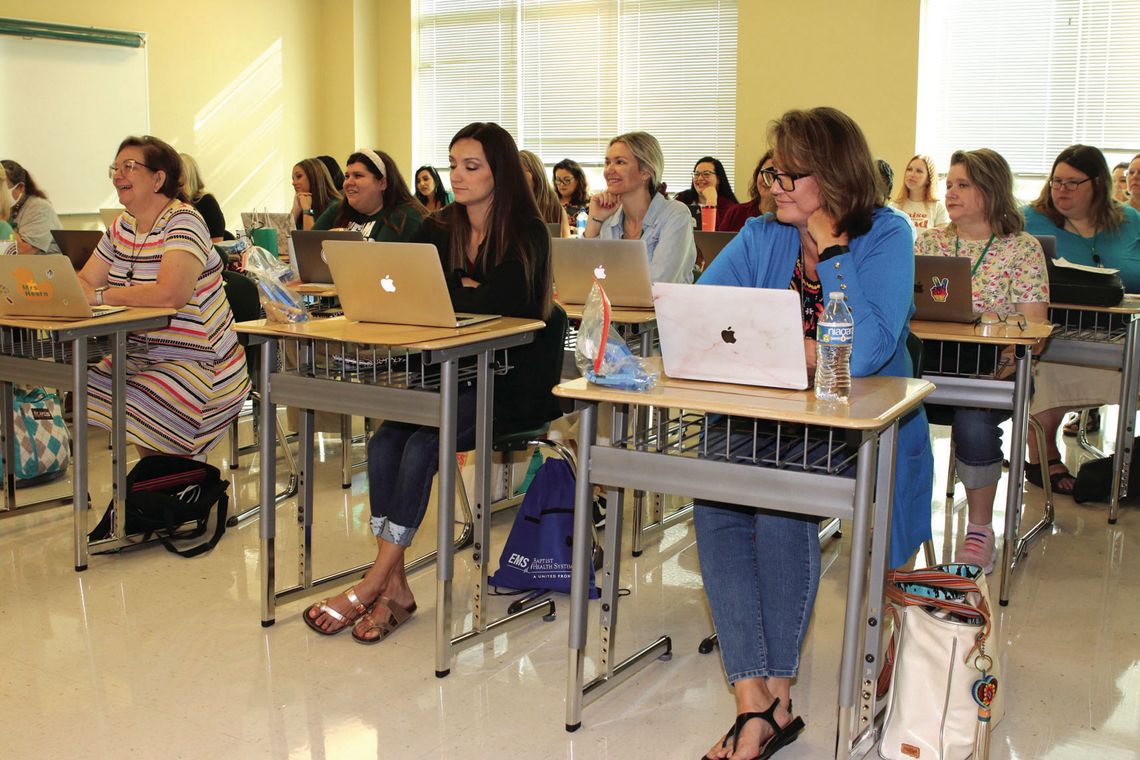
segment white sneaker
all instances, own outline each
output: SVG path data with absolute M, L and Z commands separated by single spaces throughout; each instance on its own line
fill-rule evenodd
M 996 539 L 992 528 L 987 528 L 980 530 L 972 530 L 968 531 L 961 545 L 959 545 L 955 553 L 955 562 L 979 566 L 987 576 L 993 571 L 997 555 Z

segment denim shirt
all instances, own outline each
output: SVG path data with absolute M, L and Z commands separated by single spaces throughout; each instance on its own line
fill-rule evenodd
M 692 229 L 692 217 L 685 204 L 665 198 L 661 193 L 655 193 L 642 222 L 642 239 L 646 244 L 650 266 L 650 278 L 652 282 L 692 283 L 696 252 Z M 624 210 L 619 210 L 603 222 L 599 234 L 599 239 L 622 239 L 624 230 Z

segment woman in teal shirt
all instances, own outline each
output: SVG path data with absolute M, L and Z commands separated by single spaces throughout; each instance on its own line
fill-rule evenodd
M 397 166 L 387 153 L 366 148 L 361 148 L 349 156 L 346 162 L 343 199 L 329 206 L 317 219 L 313 226 L 314 230 L 345 229 L 360 231 L 365 239 L 380 242 L 408 242 L 415 235 L 428 211 L 412 195 Z

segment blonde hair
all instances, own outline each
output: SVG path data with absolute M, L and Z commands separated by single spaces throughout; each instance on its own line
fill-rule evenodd
M 909 159 L 904 168 L 904 176 L 895 198 L 895 203 L 901 205 L 909 200 L 909 191 L 905 183 L 905 171 L 913 161 L 920 160 L 924 162 L 927 173 L 927 180 L 923 192 L 922 202 L 931 202 L 939 200 L 937 193 L 938 181 L 938 172 L 933 160 L 929 155 L 921 154 L 916 154 Z
M 182 168 L 182 185 L 185 193 L 191 203 L 197 203 L 206 192 L 205 184 L 202 178 L 200 169 L 195 159 L 187 153 L 180 153 Z
M 637 161 L 639 170 L 649 171 L 650 175 L 647 183 L 650 197 L 655 194 L 664 172 L 664 157 L 659 141 L 652 135 L 643 131 L 633 131 L 615 137 L 609 142 L 610 146 L 619 142 L 627 146 Z
M 522 166 L 525 172 L 530 174 L 531 178 L 530 186 L 540 213 L 545 222 L 560 224 L 565 213 L 554 190 L 547 180 L 544 168 L 541 161 L 537 155 L 527 150 L 520 150 L 519 155 Z

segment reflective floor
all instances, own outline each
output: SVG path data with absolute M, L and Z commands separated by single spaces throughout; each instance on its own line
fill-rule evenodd
M 563 730 L 568 601 L 560 596 L 556 622 L 534 620 L 456 656 L 448 679 L 433 677 L 434 570 L 423 570 L 412 579 L 421 611 L 390 639 L 377 646 L 360 646 L 348 636 L 319 637 L 303 624 L 300 611 L 325 593 L 280 606 L 275 627 L 259 626 L 257 519 L 227 532 L 218 548 L 202 558 L 184 560 L 156 546 L 115 556 L 93 557 L 86 573 L 72 571 L 72 514 L 66 506 L 0 519 L 0 756 L 114 758 L 497 758 L 511 756 L 569 758 L 697 758 L 732 719 L 733 704 L 716 656 L 697 654 L 697 643 L 712 629 L 701 586 L 691 522 L 658 533 L 636 561 L 625 554 L 622 577 L 631 594 L 623 601 L 617 648 L 620 657 L 663 632 L 674 636 L 673 661 L 655 663 L 585 709 L 583 729 L 571 735 Z M 1140 758 L 1140 602 L 1140 512 L 1128 507 L 1116 526 L 1107 526 L 1104 506 L 1081 506 L 1059 497 L 1057 525 L 1034 544 L 1014 576 L 1011 605 L 1000 610 L 1008 715 L 994 730 L 992 758 Z M 799 741 L 778 755 L 787 759 L 828 757 L 834 747 L 836 678 L 847 560 L 843 538 L 823 547 L 825 573 L 794 696 L 808 727 Z M 365 474 L 357 468 L 350 491 L 340 488 L 340 442 L 334 435 L 322 440 L 315 536 L 319 574 L 371 559 Z M 279 508 L 279 578 L 295 576 L 297 524 L 290 501 Z M 934 524 L 939 551 L 947 551 L 964 526 L 961 488 L 950 514 L 936 497 Z M 109 499 L 107 437 L 93 433 L 92 493 L 100 506 Z M 242 507 L 256 500 L 256 456 L 228 475 Z M 471 551 L 456 558 L 456 608 L 468 603 Z M 945 429 L 938 427 L 935 450 L 941 495 L 948 447 Z M 22 501 L 70 491 L 67 482 L 17 492 Z M 500 547 L 514 513 L 495 516 L 496 543 Z M 1041 491 L 1026 489 L 1028 516 L 1040 510 Z M 426 524 L 414 552 L 433 542 L 434 528 Z M 225 468 L 223 445 L 210 458 Z M 509 599 L 493 599 L 492 608 L 505 611 Z M 1069 448 L 1070 467 L 1084 456 Z

